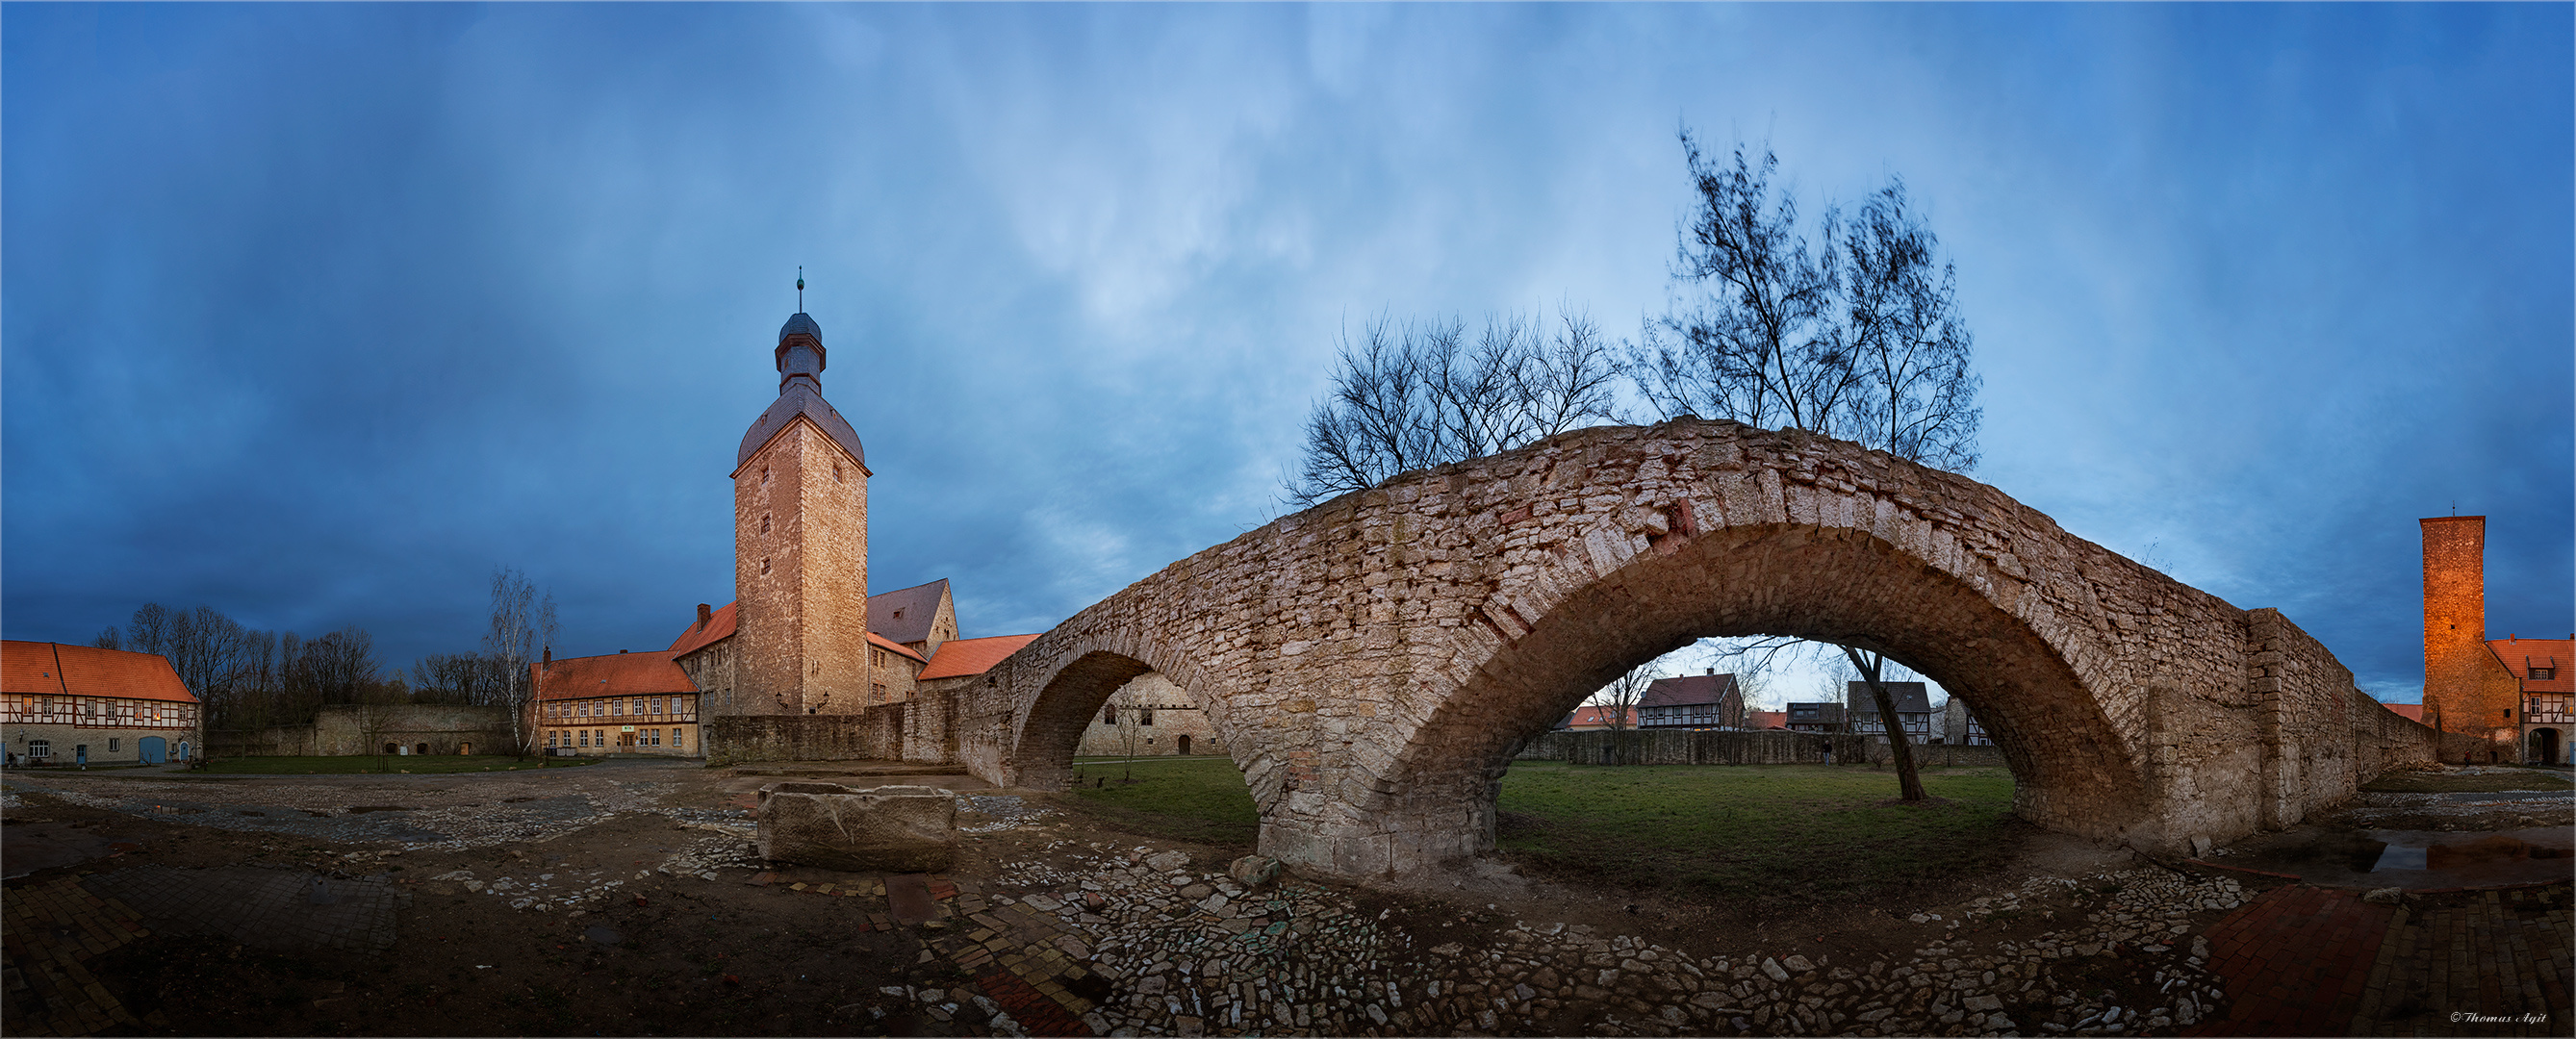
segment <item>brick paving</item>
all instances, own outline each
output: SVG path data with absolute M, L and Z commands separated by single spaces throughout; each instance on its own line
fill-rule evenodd
M 2502 890 L 2409 893 L 2403 905 L 2366 902 L 2361 891 L 2293 884 L 2269 890 L 2208 930 L 2213 968 L 2223 979 L 2229 998 L 2227 1012 L 2183 1033 L 2198 1036 L 2255 1036 L 2568 1035 L 2571 1016 L 2568 980 L 2571 974 L 2569 884 L 2561 883 Z
M 133 1029 L 146 1025 L 166 1026 L 168 1022 L 158 1011 L 139 1019 L 126 1009 L 87 968 L 90 960 L 151 933 L 134 907 L 85 889 L 79 877 L 68 877 L 41 884 L 10 888 L 0 918 L 0 947 L 6 957 L 4 1017 L 8 1033 L 15 1036 L 82 1036 L 116 1028 Z

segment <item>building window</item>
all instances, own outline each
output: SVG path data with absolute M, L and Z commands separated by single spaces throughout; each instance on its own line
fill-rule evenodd
M 671 732 L 671 745 L 675 748 L 680 748 L 684 746 L 684 730 L 674 728 Z
M 107 750 L 112 753 L 120 750 L 121 739 L 117 738 L 110 738 L 108 741 Z
M 2529 677 L 2534 680 L 2554 680 L 2554 667 L 2534 667 L 2529 669 Z
M 1115 725 L 1117 721 L 1115 705 L 1104 705 L 1101 721 L 1104 725 Z
M 1145 726 L 1149 726 L 1153 725 L 1153 710 L 1150 708 L 1143 708 L 1139 710 L 1139 724 Z
M 49 758 L 51 754 L 50 741 L 39 739 L 30 741 L 28 753 L 29 757 L 33 759 Z
M 769 574 L 771 570 L 770 560 L 765 557 L 761 560 L 760 569 L 760 573 L 764 575 Z
M 649 699 L 648 703 L 651 713 L 656 714 L 664 713 L 663 708 L 663 700 L 659 697 Z
M 764 514 L 761 519 L 760 533 L 765 535 L 771 532 L 771 519 L 769 515 Z

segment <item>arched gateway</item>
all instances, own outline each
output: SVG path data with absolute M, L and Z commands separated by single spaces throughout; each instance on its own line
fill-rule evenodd
M 2016 811 L 2042 826 L 2158 851 L 2293 823 L 2392 763 L 2432 760 L 2432 733 L 2363 697 L 2328 652 L 2272 610 L 2244 611 L 2077 537 L 1989 486 L 1835 440 L 1718 422 L 1678 421 L 1657 426 L 1584 429 L 1511 453 L 1412 474 L 1289 517 L 1172 565 L 1080 613 L 1012 655 L 958 699 L 959 758 L 988 781 L 1060 789 L 1079 733 L 1113 690 L 1155 670 L 1198 697 L 1262 809 L 1261 850 L 1315 873 L 1364 880 L 1442 866 L 1493 847 L 1493 783 L 1515 737 L 1546 726 L 1611 677 L 1701 636 L 1771 634 L 1851 642 L 1881 649 L 1966 700 L 2017 776 Z

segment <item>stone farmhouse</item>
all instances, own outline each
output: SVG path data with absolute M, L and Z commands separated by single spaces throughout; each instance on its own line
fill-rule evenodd
M 2425 677 L 2421 721 L 2437 729 L 2471 738 L 2479 746 L 2461 753 L 2470 760 L 2565 764 L 2571 762 L 2569 733 L 2576 724 L 2576 686 L 2568 672 L 2576 634 L 2560 639 L 2487 638 L 2483 596 L 2484 516 L 2422 518 Z
M 1075 754 L 1087 756 L 1132 755 L 1141 756 L 1225 754 L 1224 742 L 1201 708 L 1188 694 L 1159 673 L 1147 672 L 1113 693 L 1101 712 L 1082 733 Z
M 1640 696 L 1637 706 L 1639 725 L 1644 728 L 1736 729 L 1743 727 L 1745 710 L 1740 687 L 1733 674 L 1719 675 L 1711 669 L 1700 676 L 1676 676 L 1655 679 Z
M 142 764 L 192 760 L 203 745 L 201 707 L 164 656 L 55 643 L 0 641 L 0 736 L 4 736 L 8 765 Z

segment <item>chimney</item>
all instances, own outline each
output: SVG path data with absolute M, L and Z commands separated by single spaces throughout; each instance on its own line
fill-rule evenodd
M 1713 666 L 1704 670 L 1704 676 L 1714 677 L 1715 673 Z
M 621 649 L 617 652 L 622 655 L 628 652 L 626 649 Z
M 711 622 L 711 608 L 709 604 L 701 603 L 697 605 L 697 626 L 702 629 Z

